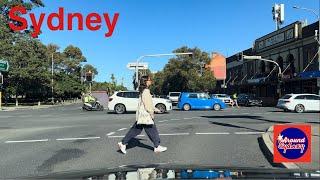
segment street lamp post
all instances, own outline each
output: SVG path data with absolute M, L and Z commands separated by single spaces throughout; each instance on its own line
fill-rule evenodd
M 54 87 L 53 81 L 54 83 L 53 76 L 54 72 L 53 68 L 54 66 L 53 58 L 53 54 L 52 52 L 51 63 L 51 76 L 52 74 L 51 81 L 51 91 L 52 95 L 51 93 L 52 97 L 52 104 L 54 104 L 54 88 L 53 85 Z
M 318 13 L 317 14 L 315 10 L 307 8 L 295 6 L 293 6 L 293 8 L 298 9 L 299 9 L 311 12 L 317 17 L 318 21 L 318 30 L 316 30 L 315 35 L 315 40 L 317 41 L 318 45 L 318 67 L 319 65 L 318 69 L 320 72 L 320 15 Z M 318 93 L 320 96 L 320 84 L 318 84 Z M 320 79 L 318 76 L 318 81 L 319 83 L 319 79 Z M 319 5 L 320 7 L 320 4 Z
M 259 60 L 269 62 L 275 64 L 278 68 L 278 75 L 279 79 L 283 78 L 282 77 L 282 71 L 278 63 L 272 60 L 262 58 L 261 56 L 248 56 L 241 54 L 241 61 L 242 59 L 253 60 Z M 277 86 L 278 93 L 279 95 L 279 99 L 281 95 L 281 87 L 280 83 L 281 85 L 281 80 L 280 80 L 279 80 Z
M 148 57 L 158 57 L 167 56 L 182 55 L 191 55 L 194 53 L 190 52 L 186 52 L 188 53 L 175 53 L 161 54 L 145 55 L 139 57 L 136 62 L 135 71 L 136 75 L 135 73 L 135 82 L 138 84 L 136 90 L 138 90 L 139 86 L 139 82 L 138 82 L 139 80 L 138 75 L 138 71 L 139 63 L 143 58 Z

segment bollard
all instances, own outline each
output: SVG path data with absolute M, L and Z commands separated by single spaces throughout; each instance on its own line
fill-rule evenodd
M 39 102 L 38 100 L 38 106 L 42 105 L 41 104 L 40 100 Z

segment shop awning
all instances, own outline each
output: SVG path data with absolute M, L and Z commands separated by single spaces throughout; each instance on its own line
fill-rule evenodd
M 313 78 L 320 77 L 320 71 L 308 71 L 299 73 L 298 74 L 297 76 L 301 78 Z

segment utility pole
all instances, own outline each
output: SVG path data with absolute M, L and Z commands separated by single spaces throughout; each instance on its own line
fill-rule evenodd
M 318 30 L 315 30 L 315 40 L 317 41 L 318 47 L 318 69 L 320 72 L 320 17 L 319 13 L 316 12 L 320 12 L 312 9 L 302 7 L 294 6 L 293 7 L 294 9 L 298 9 L 307 11 L 311 12 L 317 17 L 318 23 Z M 318 94 L 320 95 L 320 77 L 317 77 Z M 319 9 L 320 7 L 320 1 L 319 3 Z
M 279 96 L 280 99 L 281 95 L 281 91 L 282 75 L 282 71 L 279 65 L 276 61 L 271 60 L 262 58 L 261 56 L 251 56 L 243 55 L 242 51 L 241 53 L 238 53 L 238 57 L 237 60 L 241 62 L 243 62 L 245 60 L 257 60 L 269 62 L 275 64 L 278 68 L 278 77 L 277 92 Z
M 138 66 L 139 68 L 139 63 L 143 58 L 148 57 L 158 57 L 167 56 L 182 55 L 191 55 L 194 53 L 190 52 L 186 52 L 188 53 L 175 53 L 161 54 L 157 54 L 147 55 L 141 56 L 136 60 L 135 73 L 136 73 L 135 76 L 135 82 L 137 83 L 137 87 L 136 90 L 138 90 L 139 86 L 138 70 L 139 69 Z
M 51 59 L 52 57 L 51 62 L 51 76 L 52 74 L 51 82 L 51 88 L 52 100 L 52 104 L 54 104 L 54 89 L 53 85 L 54 86 L 53 82 L 54 82 L 53 78 L 54 70 L 53 69 L 54 65 L 53 58 L 53 54 L 52 52 L 52 56 Z

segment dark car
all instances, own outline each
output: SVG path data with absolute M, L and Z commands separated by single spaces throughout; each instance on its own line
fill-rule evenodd
M 262 106 L 262 100 L 258 98 L 251 94 L 239 94 L 238 98 L 237 100 L 239 105 L 250 106 Z

